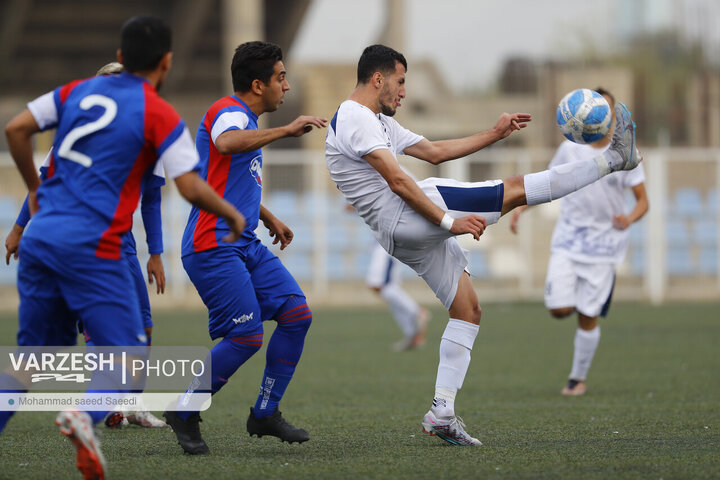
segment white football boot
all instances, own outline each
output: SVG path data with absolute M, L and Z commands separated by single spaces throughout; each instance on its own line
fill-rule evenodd
M 638 166 L 642 159 L 635 143 L 635 133 L 636 125 L 631 118 L 631 113 L 623 103 L 618 102 L 615 107 L 615 128 L 610 146 L 604 153 L 595 157 L 596 161 L 607 172 L 611 172 L 623 170 L 631 170 Z
M 461 418 L 456 416 L 446 419 L 440 419 L 436 417 L 434 413 L 430 410 L 426 414 L 422 420 L 423 432 L 432 436 L 436 436 L 441 439 L 454 445 L 465 446 L 481 446 L 482 444 L 479 440 L 469 435 L 465 430 L 465 425 Z
M 85 479 L 96 479 L 103 480 L 105 476 L 106 463 L 103 455 L 100 449 L 100 444 L 95 435 L 93 422 L 89 414 L 85 412 L 76 410 L 67 410 L 59 413 L 55 421 L 60 428 L 60 432 L 72 441 L 76 449 L 76 464 Z
M 143 427 L 150 428 L 163 428 L 169 426 L 165 422 L 159 419 L 152 414 L 148 411 L 136 411 L 132 412 L 126 412 L 126 418 L 129 423 Z

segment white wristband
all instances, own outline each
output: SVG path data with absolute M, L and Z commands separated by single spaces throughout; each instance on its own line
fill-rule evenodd
M 450 231 L 454 223 L 454 218 L 449 215 L 449 214 L 445 213 L 441 221 L 439 226 L 444 229 L 448 231 Z

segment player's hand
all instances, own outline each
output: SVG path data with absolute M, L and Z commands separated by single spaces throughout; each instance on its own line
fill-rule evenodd
M 236 211 L 232 217 L 224 217 L 226 223 L 231 230 L 232 231 L 220 240 L 226 243 L 232 243 L 240 239 L 242 235 L 246 225 L 246 221 L 244 216 L 240 213 Z
M 311 131 L 314 126 L 318 128 L 323 128 L 327 126 L 328 120 L 324 118 L 315 116 L 302 115 L 286 126 L 288 132 L 287 136 L 299 137 Z
M 493 129 L 501 139 L 510 135 L 514 131 L 527 127 L 527 123 L 531 121 L 531 115 L 526 113 L 516 113 L 512 114 L 506 113 L 502 113 L 498 121 Z
M 274 245 L 280 242 L 280 250 L 282 250 L 288 245 L 289 245 L 294 237 L 292 230 L 274 216 L 271 219 L 265 220 L 263 222 L 273 240 L 272 244 Z
M 458 235 L 469 233 L 472 234 L 477 241 L 483 233 L 486 227 L 486 222 L 485 218 L 475 215 L 467 215 L 469 216 L 454 219 L 453 225 L 449 232 Z
M 13 256 L 15 260 L 18 260 L 18 253 L 19 245 L 24 229 L 24 228 L 14 223 L 13 227 L 7 237 L 5 242 L 6 252 L 6 264 L 9 265 L 10 258 Z
M 147 264 L 147 271 L 149 283 L 153 285 L 153 277 L 154 277 L 157 289 L 157 294 L 164 293 L 166 281 L 163 263 L 160 254 L 151 254 Z
M 621 231 L 627 229 L 632 223 L 626 215 L 614 215 L 612 223 L 614 228 Z

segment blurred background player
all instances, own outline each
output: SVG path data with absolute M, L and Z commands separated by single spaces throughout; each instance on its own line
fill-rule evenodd
M 141 211 L 150 257 L 147 263 L 148 281 L 156 283 L 157 294 L 164 293 L 165 283 L 165 275 L 161 255 L 163 251 L 162 222 L 160 213 L 161 197 L 161 187 L 166 183 L 162 166 L 159 162 L 154 171 L 146 174 L 142 181 Z M 140 303 L 140 310 L 146 335 L 150 346 L 153 325 L 148 292 L 138 259 L 135 240 L 130 229 L 123 238 L 123 255 L 134 282 Z M 105 419 L 106 425 L 111 428 L 129 423 L 150 428 L 160 428 L 168 426 L 148 411 L 111 412 Z M 18 249 L 22 234 L 30 218 L 27 196 L 16 221 L 6 239 L 6 261 L 8 265 L 11 255 L 18 259 Z M 122 63 L 112 62 L 99 69 L 96 75 L 120 74 L 123 70 Z M 40 169 L 40 180 L 46 181 L 50 164 L 51 152 L 49 152 Z M 95 345 L 82 323 L 78 321 L 78 331 L 82 333 L 87 344 Z
M 586 378 L 600 340 L 598 317 L 607 315 L 613 291 L 616 266 L 623 262 L 627 248 L 630 225 L 642 218 L 648 209 L 648 199 L 644 183 L 646 177 L 641 164 L 632 170 L 613 173 L 563 198 L 561 202 L 561 213 L 554 230 L 546 279 L 545 304 L 551 315 L 558 319 L 565 318 L 577 311 L 578 325 L 574 339 L 574 353 L 568 383 L 560 392 L 564 395 L 577 396 L 586 393 Z M 613 133 L 615 114 L 613 109 L 613 126 L 605 137 L 591 144 L 580 144 L 565 140 L 559 147 L 548 167 L 551 168 L 572 162 L 585 161 L 608 149 Z M 517 234 L 519 218 L 526 207 L 520 207 L 513 212 L 510 229 Z M 633 209 L 626 214 L 625 193 L 629 188 L 636 199 Z M 597 87 L 596 91 L 605 97 L 611 107 L 615 105 L 615 98 L 605 89 Z
M 286 126 L 258 130 L 258 116 L 277 110 L 290 86 L 287 80 L 280 47 L 266 42 L 248 42 L 236 47 L 231 66 L 234 95 L 221 98 L 210 107 L 200 124 L 196 139 L 197 149 L 201 156 L 201 174 L 216 191 L 243 213 L 248 223 L 241 237 L 231 244 L 223 245 L 218 241 L 229 230 L 223 219 L 195 208 L 191 211 L 182 241 L 183 266 L 207 308 L 209 315 L 209 332 L 212 339 L 223 338 L 211 349 L 212 371 L 211 394 L 217 393 L 239 367 L 261 348 L 263 339 L 263 320 L 275 320 L 277 325 L 267 346 L 266 366 L 257 400 L 247 420 L 247 430 L 252 436 L 272 435 L 289 442 L 304 442 L 310 438 L 307 432 L 286 422 L 278 407 L 302 354 L 305 336 L 313 318 L 304 294 L 295 280 L 274 254 L 260 242 L 254 232 L 261 220 L 282 250 L 292 241 L 293 232 L 261 204 L 263 157 L 261 147 L 283 137 L 299 137 L 317 127 L 326 127 L 327 119 L 311 116 L 301 116 Z M 204 454 L 210 452 L 199 431 L 200 412 L 169 411 L 164 414 L 184 452 L 192 454 Z
M 180 194 L 191 202 L 223 218 L 231 232 L 224 240 L 234 241 L 243 233 L 245 218 L 227 202 L 220 198 L 196 173 L 198 155 L 186 126 L 174 109 L 156 94 L 171 68 L 171 30 L 163 21 L 155 17 L 140 16 L 129 19 L 122 27 L 118 61 L 125 66 L 126 73 L 73 81 L 34 100 L 5 126 L 5 130 L 11 154 L 28 188 L 28 205 L 33 218 L 25 229 L 20 247 L 17 285 L 20 298 L 18 346 L 63 346 L 77 344 L 76 322 L 80 319 L 97 346 L 146 346 L 147 342 L 140 314 L 137 293 L 122 255 L 122 237 L 130 228 L 140 194 L 141 179 L 161 161 L 167 175 L 174 179 Z M 77 465 L 86 478 L 105 478 L 105 462 L 92 425 L 103 419 L 108 412 L 68 410 L 57 415 L 56 423 L 75 446 Z M 41 184 L 33 162 L 32 136 L 51 127 L 56 129 L 47 180 Z M 5 425 L 12 412 L 0 412 L 0 428 Z
M 430 312 L 421 306 L 402 288 L 401 273 L 402 263 L 386 252 L 379 243 L 373 240 L 370 255 L 370 261 L 366 275 L 366 284 L 388 304 L 394 319 L 404 336 L 392 346 L 394 351 L 406 351 L 421 347 L 425 342 L 427 330 L 427 325 L 431 318 Z M 345 209 L 349 212 L 355 211 L 351 205 L 347 204 Z
M 609 149 L 588 160 L 522 176 L 483 182 L 460 182 L 452 179 L 430 178 L 417 182 L 399 166 L 396 155 L 403 153 L 434 164 L 466 156 L 502 139 L 526 126 L 532 116 L 522 113 L 502 114 L 493 128 L 468 137 L 432 142 L 404 128 L 392 118 L 404 99 L 407 62 L 402 54 L 384 45 L 371 45 L 364 50 L 358 63 L 356 87 L 331 120 L 326 139 L 326 160 L 331 177 L 347 200 L 373 231 L 383 248 L 416 271 L 426 282 L 448 310 L 450 318 L 440 343 L 440 357 L 432 406 L 422 419 L 423 430 L 454 445 L 481 445 L 480 441 L 467 433 L 463 422 L 455 413 L 454 404 L 456 396 L 464 381 L 481 316 L 478 299 L 466 270 L 468 259 L 454 236 L 469 233 L 478 241 L 486 226 L 518 206 L 545 203 L 573 192 L 614 171 L 632 169 L 640 160 L 634 144 L 634 125 L 624 104 L 617 106 L 622 124 L 617 130 Z
M 421 347 L 425 342 L 427 330 L 427 325 L 430 319 L 429 311 L 421 306 L 402 288 L 401 279 L 401 262 L 390 255 L 376 241 L 372 248 L 366 279 L 367 285 L 381 297 L 388 305 L 396 322 L 403 334 L 403 338 L 393 345 L 394 351 L 406 351 Z

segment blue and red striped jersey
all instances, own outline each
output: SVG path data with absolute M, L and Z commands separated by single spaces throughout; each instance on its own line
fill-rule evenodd
M 102 258 L 121 259 L 122 237 L 132 226 L 132 215 L 138 204 L 143 176 L 151 172 L 157 160 L 162 160 L 167 174 L 174 178 L 195 168 L 198 158 L 184 122 L 170 105 L 159 97 L 153 86 L 142 77 L 124 73 L 119 75 L 101 76 L 72 82 L 31 102 L 28 107 L 41 129 L 57 128 L 47 180 L 42 183 L 38 191 L 39 210 L 24 232 L 25 236 L 70 247 Z
M 255 238 L 254 230 L 258 227 L 262 186 L 262 149 L 246 152 L 222 156 L 214 144 L 220 134 L 232 130 L 257 130 L 257 117 L 243 101 L 235 96 L 229 96 L 216 101 L 205 114 L 196 134 L 196 145 L 200 158 L 200 174 L 215 191 L 245 216 L 247 224 L 241 238 L 231 245 L 244 246 Z M 231 231 L 223 219 L 193 207 L 183 236 L 182 249 L 183 256 L 217 247 L 222 244 L 219 240 Z

